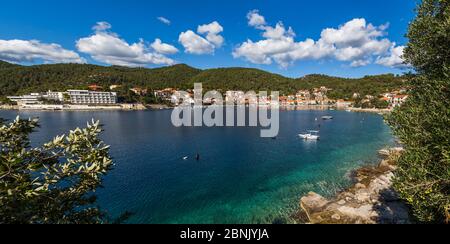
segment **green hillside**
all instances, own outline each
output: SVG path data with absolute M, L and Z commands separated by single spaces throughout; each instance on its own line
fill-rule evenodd
M 6 62 L 0 60 L 0 69 L 7 68 L 17 67 L 18 65 L 13 64 Z
M 259 91 L 279 91 L 283 94 L 292 94 L 301 89 L 311 89 L 315 87 L 326 86 L 334 90 L 330 94 L 332 98 L 348 98 L 354 93 L 377 95 L 384 92 L 405 86 L 403 77 L 388 75 L 370 76 L 359 79 L 348 79 L 319 75 L 310 75 L 296 80 L 256 69 L 238 68 L 227 68 L 200 70 L 183 64 L 167 67 L 151 69 L 144 68 L 108 67 L 85 64 L 60 64 L 25 66 L 15 65 L 0 61 L 0 98 L 8 95 L 25 94 L 31 92 L 43 92 L 48 90 L 61 91 L 69 89 L 84 89 L 91 84 L 97 84 L 104 87 L 117 84 L 127 87 L 139 86 L 151 89 L 160 89 L 170 87 L 181 89 L 192 89 L 194 83 L 203 83 L 204 88 L 209 90 L 214 89 L 224 91 L 228 90 Z
M 368 76 L 357 79 L 350 79 L 320 75 L 309 75 L 296 80 L 302 84 L 308 84 L 307 89 L 323 86 L 333 89 L 328 95 L 332 98 L 340 98 L 351 99 L 354 93 L 359 93 L 363 96 L 368 95 L 378 96 L 379 94 L 406 87 L 406 80 L 404 76 L 396 76 L 392 74 L 383 74 L 385 75 Z
M 274 91 L 278 90 L 283 91 L 287 91 L 290 85 L 296 82 L 292 79 L 260 70 L 256 69 L 236 68 L 221 68 L 219 69 L 211 69 L 203 71 L 192 79 L 192 82 L 203 83 L 204 89 L 219 89 L 224 91 L 231 90 L 237 90 L 248 91 L 252 90 L 257 91 Z

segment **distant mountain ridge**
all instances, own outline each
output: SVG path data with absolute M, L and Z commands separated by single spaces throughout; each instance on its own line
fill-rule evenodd
M 326 86 L 333 89 L 330 96 L 337 98 L 349 98 L 356 92 L 363 94 L 377 95 L 383 92 L 405 86 L 403 77 L 390 74 L 364 77 L 359 79 L 351 79 L 334 77 L 323 75 L 310 75 L 296 79 L 286 77 L 257 69 L 247 68 L 222 68 L 202 70 L 194 68 L 184 64 L 152 69 L 144 68 L 132 68 L 113 66 L 108 67 L 88 64 L 52 64 L 28 66 L 22 66 L 0 61 L 0 97 L 17 94 L 25 94 L 31 92 L 41 92 L 49 90 L 84 89 L 91 84 L 96 84 L 106 88 L 112 85 L 122 85 L 128 87 L 137 86 L 150 89 L 161 89 L 170 87 L 184 90 L 193 88 L 193 83 L 203 83 L 204 89 L 210 90 L 214 89 L 224 91 L 230 90 L 255 91 L 280 91 L 281 95 L 293 94 L 302 89 L 311 89 L 315 87 Z

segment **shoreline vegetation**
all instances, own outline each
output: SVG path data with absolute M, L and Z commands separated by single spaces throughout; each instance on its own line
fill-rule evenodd
M 300 211 L 296 216 L 301 222 L 313 224 L 410 224 L 414 222 L 411 217 L 410 210 L 408 206 L 400 198 L 398 194 L 393 188 L 394 171 L 396 170 L 396 162 L 403 152 L 403 148 L 391 148 L 378 151 L 383 160 L 376 166 L 366 166 L 358 169 L 352 172 L 351 177 L 354 185 L 328 200 L 315 192 L 311 192 L 300 199 Z
M 165 110 L 172 109 L 175 107 L 164 104 L 118 104 L 114 105 L 107 105 L 103 106 L 93 105 L 38 105 L 22 107 L 17 105 L 0 105 L 0 110 L 7 110 L 30 111 L 116 111 L 120 110 L 125 111 L 132 111 L 155 110 Z M 392 112 L 392 109 L 358 108 L 348 107 L 342 108 L 331 105 L 301 105 L 299 106 L 280 106 L 280 110 L 291 111 L 318 111 L 335 110 L 353 112 L 375 113 L 383 115 Z
M 417 17 L 410 23 L 406 36 L 409 40 L 403 52 L 404 64 L 410 66 L 415 72 L 408 77 L 407 82 L 409 86 L 408 98 L 399 109 L 395 109 L 386 119 L 387 124 L 391 127 L 394 135 L 406 149 L 393 158 L 386 159 L 377 168 L 366 168 L 356 171 L 356 183 L 353 187 L 329 200 L 313 192 L 301 199 L 301 207 L 305 212 L 309 223 L 370 224 L 384 223 L 389 224 L 396 223 L 400 224 L 413 223 L 408 216 L 409 212 L 416 223 L 450 223 L 450 145 L 450 112 L 449 93 L 450 81 L 449 76 L 450 52 L 448 48 L 450 24 L 449 20 L 450 12 L 450 2 L 446 0 L 441 1 L 431 0 L 422 0 L 416 9 Z

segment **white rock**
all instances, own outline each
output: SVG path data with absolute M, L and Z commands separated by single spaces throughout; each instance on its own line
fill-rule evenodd
M 370 221 L 371 218 L 377 216 L 376 212 L 373 211 L 373 205 L 369 205 L 371 204 L 367 205 L 364 205 L 358 208 L 353 208 L 346 206 L 345 206 L 338 208 L 338 211 L 344 215 L 348 216 L 351 218 L 360 218 L 365 220 L 366 221 Z
M 301 205 L 303 209 L 309 213 L 316 212 L 322 210 L 329 202 L 324 198 L 318 194 L 311 192 L 308 195 L 302 198 L 301 199 Z
M 341 218 L 342 217 L 338 214 L 334 214 L 333 216 L 332 214 L 332 219 L 336 220 L 340 220 Z
M 367 202 L 371 201 L 370 200 L 370 195 L 367 193 L 362 193 L 357 195 L 356 196 L 356 200 L 362 203 Z

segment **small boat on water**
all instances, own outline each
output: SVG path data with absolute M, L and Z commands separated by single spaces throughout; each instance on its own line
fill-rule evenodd
M 323 116 L 322 119 L 325 120 L 332 120 L 335 118 L 332 116 Z
M 313 130 L 309 131 L 308 132 L 303 134 L 299 134 L 299 137 L 305 140 L 307 140 L 316 141 L 320 139 L 319 132 L 320 131 L 311 131 Z

